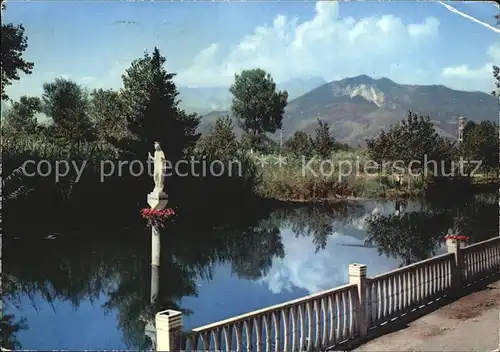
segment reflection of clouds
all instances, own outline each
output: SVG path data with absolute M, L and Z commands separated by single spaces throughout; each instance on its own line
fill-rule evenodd
M 267 284 L 272 293 L 281 293 L 285 291 L 291 291 L 295 288 L 304 289 L 312 293 L 342 285 L 348 282 L 348 265 L 356 262 L 368 265 L 368 275 L 373 275 L 394 269 L 398 267 L 398 263 L 393 259 L 379 256 L 376 248 L 369 248 L 363 247 L 367 229 L 367 220 L 374 215 L 386 215 L 393 214 L 395 210 L 395 202 L 369 201 L 364 203 L 364 215 L 352 218 L 350 222 L 344 226 L 333 226 L 337 230 L 330 235 L 325 249 L 315 253 L 317 247 L 313 240 L 313 236 L 297 237 L 290 228 L 283 228 L 281 232 L 282 240 L 285 250 L 285 259 L 274 258 L 272 268 L 266 276 L 258 281 L 262 284 Z M 405 211 L 413 211 L 418 209 L 420 205 L 410 202 Z M 333 224 L 336 218 L 332 217 Z
M 314 292 L 322 290 L 330 282 L 338 280 L 344 281 L 339 266 L 330 266 L 334 259 L 331 252 L 328 249 L 328 244 L 326 249 L 315 253 L 316 246 L 312 241 L 312 236 L 296 238 L 294 233 L 288 229 L 283 229 L 281 233 L 286 255 L 284 259 L 273 259 L 273 265 L 267 276 L 258 281 L 268 284 L 270 290 L 274 293 L 280 293 L 285 290 L 290 291 L 295 287 L 306 289 L 310 292 Z
M 366 229 L 367 220 L 372 216 L 379 215 L 388 215 L 393 211 L 394 205 L 392 202 L 388 203 L 376 202 L 368 202 L 364 205 L 365 213 L 362 217 L 356 218 L 352 220 L 352 226 L 359 230 L 365 231 Z
M 375 248 L 365 248 L 358 245 L 363 245 L 364 239 L 360 238 L 355 233 L 360 231 L 352 226 L 348 226 L 341 229 L 329 236 L 326 248 L 315 253 L 316 247 L 311 236 L 297 238 L 290 229 L 281 229 L 282 240 L 285 250 L 285 259 L 273 258 L 273 265 L 267 276 L 258 281 L 263 284 L 267 284 L 272 293 L 281 293 L 285 291 L 290 291 L 294 288 L 300 288 L 312 293 L 342 285 L 348 282 L 348 264 L 358 262 L 368 265 L 369 276 L 398 267 L 394 260 L 383 257 L 379 257 Z

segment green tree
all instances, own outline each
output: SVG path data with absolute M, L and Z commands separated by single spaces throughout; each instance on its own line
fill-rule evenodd
M 299 156 L 305 156 L 306 158 L 310 158 L 314 152 L 313 140 L 310 135 L 302 131 L 296 131 L 291 138 L 287 140 L 284 144 L 285 149 L 290 152 Z
M 376 161 L 380 165 L 391 158 L 392 148 L 392 144 L 391 135 L 387 134 L 383 129 L 377 138 L 368 139 L 366 140 L 368 152 L 372 160 Z
M 483 167 L 489 170 L 494 168 L 498 168 L 498 151 L 499 147 L 498 134 L 498 126 L 495 122 L 487 121 L 481 121 L 479 124 L 469 121 L 464 128 L 464 137 L 460 149 L 461 155 L 467 159 L 481 161 Z
M 320 157 L 325 158 L 329 157 L 334 150 L 337 144 L 335 138 L 331 135 L 330 131 L 330 127 L 328 123 L 318 118 L 318 126 L 315 131 L 314 147 L 316 152 Z
M 27 38 L 24 34 L 25 28 L 21 25 L 15 25 L 11 23 L 1 24 L 1 56 L 0 60 L 1 64 L 1 100 L 8 100 L 9 98 L 5 91 L 6 87 L 12 84 L 12 81 L 16 81 L 20 79 L 19 72 L 20 71 L 26 74 L 31 74 L 34 66 L 32 62 L 25 61 L 22 56 L 27 48 Z M 2 0 L 2 13 L 5 8 L 5 4 Z
M 98 139 L 101 141 L 108 141 L 113 138 L 121 139 L 127 136 L 127 132 L 125 116 L 126 107 L 119 92 L 111 90 L 98 89 L 93 91 L 90 96 L 90 102 L 89 111 L 90 117 L 95 127 Z
M 231 109 L 238 122 L 239 126 L 248 134 L 253 137 L 266 132 L 273 133 L 282 126 L 282 121 L 285 108 L 287 104 L 288 94 L 286 91 L 276 91 L 276 86 L 270 74 L 261 69 L 243 70 L 240 75 L 236 74 L 234 84 L 230 87 L 230 91 L 233 96 Z
M 496 96 L 500 98 L 500 69 L 498 66 L 494 65 L 493 68 L 493 75 L 495 79 L 495 82 L 496 90 L 491 93 L 495 96 Z
M 367 139 L 368 152 L 373 159 L 379 161 L 402 161 L 404 165 L 409 166 L 413 169 L 418 169 L 424 164 L 425 159 L 437 161 L 442 160 L 443 155 L 439 154 L 443 151 L 443 145 L 446 141 L 439 136 L 436 131 L 434 125 L 429 116 L 420 116 L 413 112 L 409 111 L 406 119 L 390 127 L 389 132 L 382 132 L 378 137 L 371 139 Z M 420 163 L 415 163 L 409 164 L 413 161 L 419 161 Z
M 39 126 L 36 115 L 42 111 L 42 104 L 40 98 L 34 97 L 22 96 L 18 102 L 14 102 L 10 108 L 5 113 L 3 117 L 7 130 L 14 135 L 30 135 L 35 133 Z
M 173 79 L 176 74 L 167 72 L 164 66 L 166 59 L 160 54 L 159 49 L 155 47 L 152 53 L 145 52 L 143 57 L 133 61 L 130 67 L 122 77 L 124 87 L 120 93 L 126 107 L 125 112 L 126 126 L 130 137 L 120 139 L 114 138 L 111 142 L 123 151 L 142 159 L 147 156 L 147 152 L 152 150 L 154 141 L 159 141 L 169 161 L 175 161 L 180 159 L 187 148 L 192 147 L 200 135 L 195 132 L 201 118 L 195 114 L 188 114 L 179 108 L 178 92 Z
M 197 144 L 197 148 L 198 152 L 210 158 L 216 157 L 225 159 L 235 157 L 238 151 L 239 146 L 233 129 L 233 125 L 231 120 L 228 116 L 223 118 L 218 118 L 215 123 L 209 134 L 201 138 L 200 139 Z
M 243 149 L 248 150 L 252 149 L 253 150 L 265 154 L 279 152 L 280 148 L 279 143 L 271 138 L 267 134 L 252 135 L 247 133 L 243 133 L 241 137 L 240 144 Z
M 95 130 L 89 116 L 89 97 L 86 91 L 78 84 L 68 79 L 58 78 L 53 82 L 44 84 L 42 99 L 44 113 L 52 119 L 54 136 L 62 142 L 66 142 L 70 141 L 75 142 L 91 141 L 95 140 Z

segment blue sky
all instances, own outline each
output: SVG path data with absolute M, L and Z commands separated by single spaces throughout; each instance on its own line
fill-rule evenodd
M 74 1 L 57 1 L 7 2 L 5 22 L 21 23 L 25 26 L 29 44 L 25 57 L 35 63 L 34 75 L 24 76 L 7 91 L 14 100 L 25 94 L 40 95 L 42 84 L 57 77 L 69 77 L 90 88 L 120 88 L 121 75 L 134 59 L 157 46 L 166 57 L 168 70 L 177 73 L 176 82 L 182 86 L 229 86 L 235 74 L 243 69 L 261 67 L 271 73 L 278 83 L 293 78 L 322 77 L 328 81 L 361 74 L 377 77 L 386 76 L 399 83 L 416 84 L 444 84 L 456 89 L 492 91 L 491 64 L 500 64 L 500 39 L 497 33 L 451 12 L 437 2 L 342 2 L 172 2 Z M 493 3 L 464 3 L 452 2 L 453 6 L 492 25 L 498 9 Z

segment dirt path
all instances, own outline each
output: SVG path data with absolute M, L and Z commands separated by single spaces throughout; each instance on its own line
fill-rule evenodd
M 354 351 L 463 351 L 478 351 L 483 352 L 498 351 L 500 344 L 500 281 L 490 285 L 485 290 L 472 293 L 409 324 L 407 328 L 379 337 L 359 347 Z

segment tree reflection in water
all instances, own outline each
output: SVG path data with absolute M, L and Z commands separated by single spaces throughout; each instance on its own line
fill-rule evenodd
M 377 247 L 379 253 L 400 260 L 402 266 L 414 263 L 436 255 L 440 247 L 444 245 L 444 236 L 451 230 L 470 237 L 471 242 L 478 242 L 498 235 L 498 199 L 486 194 L 467 197 L 455 201 L 453 205 L 434 202 L 430 202 L 422 206 L 422 210 L 397 215 L 375 215 L 368 220 L 367 237 L 364 245 Z
M 17 333 L 22 330 L 27 329 L 26 319 L 22 318 L 17 321 L 15 315 L 9 314 L 3 314 L 0 319 L 0 346 L 7 349 L 12 350 L 16 350 L 21 349 L 22 345 L 20 343 L 17 338 Z
M 5 285 L 4 290 L 6 298 L 11 305 L 19 304 L 22 296 L 30 297 L 33 305 L 35 293 L 39 295 L 47 302 L 68 301 L 76 308 L 85 300 L 93 302 L 101 295 L 106 295 L 105 311 L 118 310 L 118 325 L 123 334 L 123 341 L 131 348 L 148 349 L 151 343 L 144 333 L 147 323 L 153 321 L 156 312 L 166 309 L 180 310 L 178 303 L 182 297 L 197 295 L 195 280 L 202 278 L 211 278 L 213 266 L 218 263 L 230 263 L 235 274 L 250 279 L 257 279 L 266 274 L 271 266 L 273 256 L 284 257 L 279 228 L 265 222 L 257 222 L 244 230 L 176 233 L 176 229 L 167 229 L 163 236 L 158 298 L 151 303 L 151 279 L 149 230 L 122 235 L 118 238 L 112 235 L 96 238 L 88 237 L 62 240 L 22 243 L 10 240 L 5 243 L 4 269 L 13 279 L 14 285 Z M 1 329 L 9 338 L 13 338 L 15 329 Z
M 297 206 L 287 209 L 283 209 L 277 210 L 271 214 L 272 221 L 280 227 L 288 227 L 295 233 L 297 237 L 302 236 L 306 237 L 313 236 L 312 242 L 316 245 L 316 252 L 325 249 L 328 241 L 328 237 L 334 233 L 336 229 L 349 223 L 355 218 L 361 217 L 364 213 L 365 209 L 361 203 L 349 202 L 321 202 L 316 204 Z

